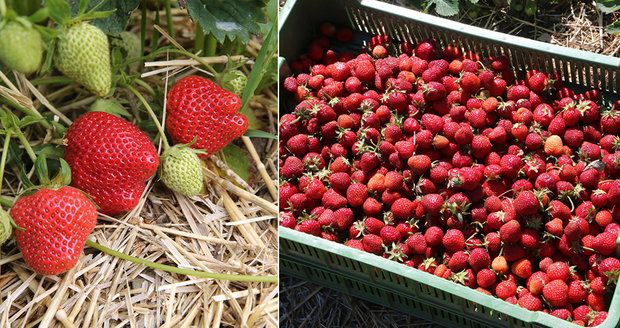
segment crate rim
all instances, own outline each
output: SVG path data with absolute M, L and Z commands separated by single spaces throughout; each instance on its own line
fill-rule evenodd
M 299 243 L 354 260 L 389 272 L 430 286 L 489 308 L 519 319 L 525 322 L 553 327 L 561 323 L 563 327 L 582 327 L 540 311 L 530 311 L 462 285 L 443 279 L 417 269 L 408 267 L 403 264 L 363 251 L 288 228 L 279 226 L 279 238 Z M 620 288 L 615 288 L 610 306 L 607 318 L 598 328 L 615 328 L 620 318 Z
M 603 65 L 615 69 L 620 68 L 620 58 L 572 48 L 508 34 L 462 23 L 433 15 L 427 14 L 414 10 L 383 2 L 376 0 L 337 0 L 345 3 L 347 2 L 356 3 L 360 6 L 408 19 L 412 19 L 418 21 L 422 21 L 426 24 L 443 29 L 447 29 L 453 32 L 465 34 L 485 39 L 490 42 L 503 44 L 508 46 L 513 45 L 535 51 L 542 52 L 550 55 L 580 62 L 589 62 L 598 65 Z M 283 29 L 289 15 L 299 0 L 288 0 L 285 5 L 280 11 L 278 18 L 279 32 Z

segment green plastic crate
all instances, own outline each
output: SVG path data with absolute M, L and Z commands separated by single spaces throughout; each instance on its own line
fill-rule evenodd
M 281 11 L 279 20 L 280 52 L 280 77 L 288 76 L 289 72 L 286 62 L 298 57 L 315 34 L 316 27 L 323 21 L 330 21 L 340 25 L 347 25 L 355 29 L 353 44 L 333 45 L 337 49 L 359 49 L 375 34 L 386 34 L 396 41 L 406 40 L 415 43 L 429 37 L 439 40 L 441 44 L 456 43 L 465 51 L 473 50 L 483 55 L 502 53 L 509 56 L 518 76 L 522 76 L 526 70 L 536 68 L 546 71 L 558 70 L 568 85 L 578 89 L 598 86 L 606 104 L 617 100 L 620 87 L 620 58 L 611 57 L 549 44 L 471 26 L 372 0 L 289 0 Z M 441 278 L 374 255 L 287 228 L 280 227 L 280 268 L 282 273 L 291 275 L 423 318 L 448 327 L 579 327 L 542 312 L 532 312 Z M 620 327 L 620 288 L 615 288 L 607 319 L 599 328 Z M 283 94 L 280 98 L 280 113 L 290 112 L 294 105 L 292 98 Z

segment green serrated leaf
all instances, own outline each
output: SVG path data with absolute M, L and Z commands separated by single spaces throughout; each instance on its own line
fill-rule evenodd
M 57 23 L 61 25 L 63 24 L 71 18 L 71 9 L 68 2 L 63 0 L 46 0 L 45 5 L 49 10 L 49 14 L 52 19 Z
M 606 31 L 609 33 L 616 34 L 620 34 L 620 19 L 615 21 L 614 22 L 606 27 Z
M 273 139 L 277 139 L 277 136 L 271 133 L 265 131 L 252 129 L 248 129 L 244 135 L 247 137 L 254 138 L 260 138 Z
M 89 11 L 96 7 L 97 13 L 92 13 L 87 16 L 92 19 L 92 24 L 98 27 L 107 34 L 113 35 L 117 35 L 124 31 L 127 25 L 131 12 L 137 8 L 139 4 L 140 0 L 108 0 L 101 2 L 101 0 L 95 1 L 91 0 L 86 7 L 85 11 Z M 75 16 L 80 10 L 80 0 L 69 0 L 71 7 L 71 11 Z
M 435 4 L 435 10 L 439 15 L 444 16 L 453 16 L 459 13 L 459 1 L 457 0 L 430 0 L 429 5 Z
M 256 1 L 234 1 L 212 0 L 186 0 L 186 6 L 191 17 L 200 24 L 206 36 L 210 34 L 217 39 L 219 43 L 223 43 L 226 38 L 233 40 L 240 38 L 244 43 L 248 41 L 251 33 L 260 33 L 260 23 L 266 22 L 266 15 L 264 9 L 265 3 Z
M 260 83 L 269 65 L 267 65 L 269 60 L 273 57 L 277 50 L 277 27 L 275 23 L 272 23 L 272 26 L 269 32 L 265 37 L 262 47 L 258 54 L 253 68 L 248 78 L 248 80 L 242 96 L 242 101 L 243 105 L 240 112 L 248 117 L 250 128 L 256 128 L 260 127 L 259 123 L 255 116 L 249 107 L 249 101 L 254 94 Z
M 244 180 L 248 182 L 250 175 L 250 159 L 246 151 L 237 146 L 233 144 L 229 144 L 222 150 L 224 154 L 227 163 L 230 168 Z
M 612 13 L 617 11 L 620 10 L 620 0 L 597 0 L 597 4 L 596 4 L 598 8 L 602 12 L 606 14 Z

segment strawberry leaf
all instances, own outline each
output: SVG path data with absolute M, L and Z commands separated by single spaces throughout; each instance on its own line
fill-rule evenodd
M 459 13 L 459 0 L 430 0 L 428 2 L 429 6 L 435 4 L 435 10 L 439 15 L 444 16 L 453 16 Z
M 620 10 L 620 0 L 597 0 L 597 8 L 602 12 L 606 14 L 609 14 L 614 12 Z
M 229 144 L 222 150 L 225 156 L 226 162 L 231 169 L 245 181 L 248 181 L 250 174 L 250 160 L 247 153 L 244 150 L 237 146 L 232 144 Z
M 615 21 L 611 24 L 609 24 L 606 28 L 607 33 L 620 34 L 620 19 Z
M 67 1 L 61 0 L 46 0 L 45 3 L 46 6 L 49 10 L 49 14 L 52 19 L 57 23 L 61 25 L 66 22 L 71 18 L 71 9 Z
M 92 24 L 98 27 L 107 34 L 113 35 L 117 35 L 124 31 L 127 25 L 131 12 L 137 8 L 139 4 L 139 0 L 111 0 L 103 1 L 91 0 L 86 6 L 83 0 L 70 0 L 68 1 L 71 6 L 71 13 L 76 14 L 86 11 L 89 18 L 92 19 Z M 96 12 L 92 13 L 87 13 L 95 8 L 96 6 Z M 96 13 L 102 13 L 99 15 Z
M 266 22 L 266 16 L 264 10 L 265 2 L 255 0 L 237 1 L 207 0 L 187 0 L 185 3 L 191 17 L 199 23 L 202 28 L 205 35 L 213 35 L 219 43 L 223 43 L 226 38 L 233 40 L 239 38 L 246 44 L 249 40 L 250 34 L 260 32 L 260 23 Z

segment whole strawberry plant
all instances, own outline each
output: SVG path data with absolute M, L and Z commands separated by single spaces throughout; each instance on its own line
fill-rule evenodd
M 371 37 L 362 52 L 337 51 L 355 38 L 352 29 L 325 23 L 318 27 L 317 37 L 309 43 L 305 53 L 289 64 L 294 74 L 281 80 L 289 106 L 280 118 L 280 225 L 377 255 L 458 283 L 532 311 L 542 311 L 583 326 L 596 326 L 607 318 L 608 304 L 620 273 L 617 243 L 620 230 L 619 198 L 620 194 L 620 105 L 611 103 L 597 90 L 578 90 L 565 83 L 559 72 L 515 69 L 506 55 L 462 52 L 460 44 L 441 45 L 436 39 L 426 39 L 417 44 L 392 42 L 386 34 Z
M 1 264 L 3 273 L 14 270 L 16 280 L 27 267 L 39 275 L 62 275 L 84 286 L 92 284 L 83 274 L 74 276 L 79 267 L 97 268 L 102 262 L 92 265 L 92 258 L 102 259 L 98 251 L 154 270 L 157 276 L 182 277 L 186 276 L 274 284 L 278 276 L 247 271 L 207 269 L 201 262 L 209 246 L 196 253 L 201 260 L 188 268 L 158 250 L 157 240 L 146 249 L 117 251 L 123 234 L 101 222 L 112 221 L 130 229 L 140 240 L 145 230 L 138 221 L 170 226 L 161 241 L 180 237 L 203 241 L 211 228 L 196 233 L 193 219 L 176 215 L 188 209 L 199 217 L 208 210 L 202 206 L 218 203 L 224 192 L 220 185 L 224 181 L 235 188 L 225 198 L 237 207 L 239 185 L 248 188 L 242 196 L 264 200 L 260 204 L 274 214 L 269 198 L 277 197 L 259 187 L 264 182 L 252 175 L 256 163 L 250 155 L 263 156 L 276 151 L 273 130 L 266 122 L 274 102 L 275 78 L 265 72 L 274 58 L 275 39 L 269 37 L 275 23 L 265 1 L 227 6 L 246 11 L 255 18 L 250 25 L 207 39 L 208 29 L 200 26 L 202 11 L 188 10 L 196 1 L 43 1 L 0 1 L 0 205 L 0 257 L 10 260 Z M 19 311 L 23 301 L 32 299 L 27 291 L 11 299 L 13 305 L 0 309 L 0 317 L 11 317 L 11 324 L 27 324 L 31 318 Z M 36 277 L 44 288 L 53 288 L 58 279 Z M 212 23 L 228 19 L 220 9 L 211 16 Z M 233 260 L 235 255 L 227 252 L 226 259 L 217 255 L 217 261 Z M 50 318 L 44 317 L 39 325 L 48 327 Z M 115 322 L 115 318 L 106 317 L 98 322 Z M 49 305 L 48 298 L 32 301 Z M 267 221 L 259 227 L 273 230 Z M 225 214 L 233 209 L 217 207 Z M 207 180 L 205 172 L 218 181 Z M 180 72 L 175 62 L 184 63 Z M 250 39 L 255 46 L 245 48 Z

